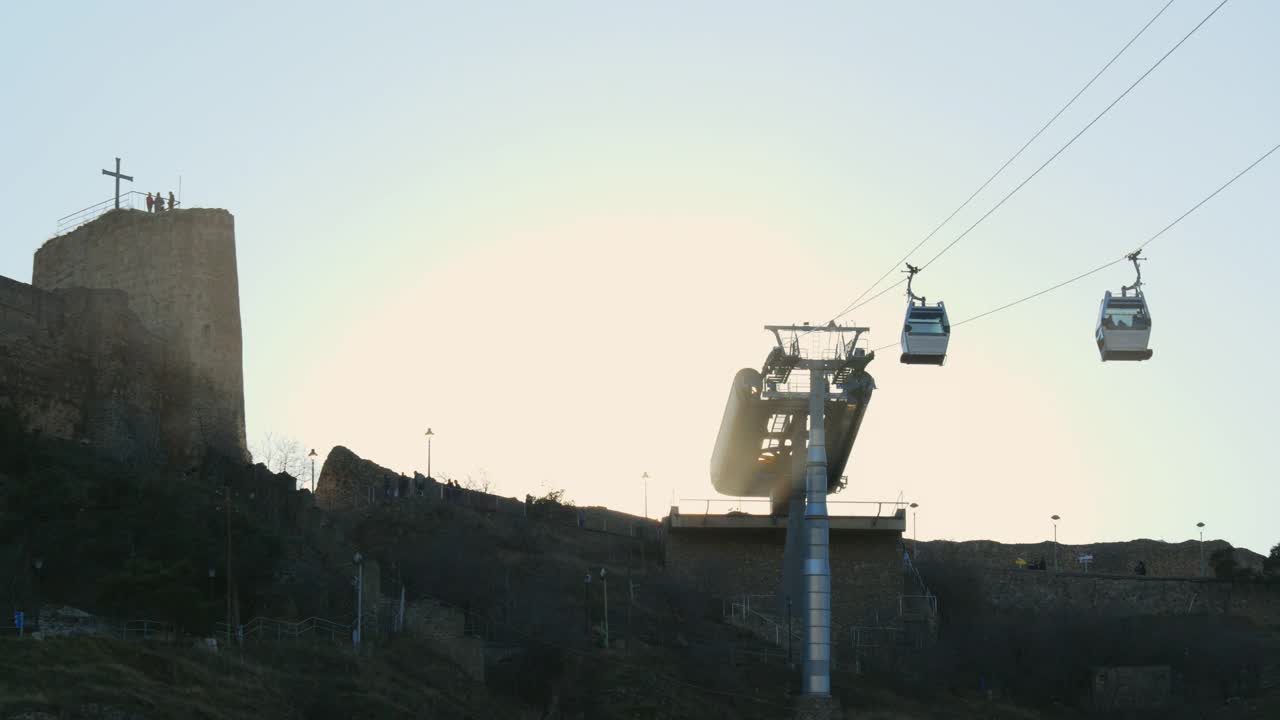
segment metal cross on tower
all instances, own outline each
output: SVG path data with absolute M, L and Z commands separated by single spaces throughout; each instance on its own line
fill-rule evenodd
M 134 177 L 121 174 L 121 158 L 115 157 L 115 171 L 112 172 L 106 169 L 102 169 L 102 174 L 115 177 L 115 209 L 120 209 L 120 180 L 123 179 L 132 182 Z

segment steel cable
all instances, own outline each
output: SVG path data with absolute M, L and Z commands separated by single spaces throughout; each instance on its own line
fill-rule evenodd
M 1093 76 L 1038 130 L 989 177 L 940 223 L 898 261 L 892 265 L 870 286 L 858 296 L 836 316 L 838 318 L 859 306 L 859 302 L 888 276 L 970 204 L 974 198 L 990 185 L 1006 169 L 1068 109 L 1072 106 L 1077 99 L 1094 84 L 1097 79 L 1119 59 L 1172 4 L 1175 0 L 1169 0 Z M 883 292 L 871 297 L 868 302 L 880 296 Z M 899 283 L 890 287 L 897 287 L 903 283 Z

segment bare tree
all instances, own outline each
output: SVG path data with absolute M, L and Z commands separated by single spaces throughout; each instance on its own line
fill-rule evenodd
M 471 490 L 490 494 L 493 492 L 495 485 L 485 468 L 478 468 L 467 474 L 466 478 L 460 483 L 462 487 Z
M 262 437 L 260 441 L 251 448 L 254 462 L 261 463 L 274 473 L 286 473 L 300 481 L 309 479 L 309 466 L 304 445 L 295 438 L 278 434 L 268 431 Z
M 489 475 L 488 471 L 483 468 L 476 468 L 464 476 L 458 477 L 446 472 L 436 472 L 434 479 L 443 483 L 454 482 L 462 488 L 483 493 L 493 494 L 496 489 L 496 484 Z

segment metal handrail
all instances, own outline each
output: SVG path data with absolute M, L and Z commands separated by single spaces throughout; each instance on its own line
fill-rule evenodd
M 147 620 L 137 620 L 133 621 L 126 621 L 120 624 L 122 639 L 129 639 L 131 634 L 144 640 L 149 639 L 154 636 L 172 635 L 176 634 L 176 627 L 171 623 Z
M 752 608 L 751 609 L 750 597 L 773 597 L 766 595 L 742 595 L 743 600 L 739 602 L 731 602 L 729 606 L 730 616 L 736 619 L 740 619 L 744 622 L 754 619 L 764 623 L 773 631 L 775 644 L 781 645 L 782 637 L 788 634 L 794 639 L 802 639 L 803 633 L 798 626 L 792 626 L 789 631 L 784 630 L 784 624 Z
M 875 517 L 893 518 L 898 510 L 904 510 L 909 506 L 909 502 L 898 500 L 891 501 L 827 500 L 827 506 L 837 505 L 843 506 L 856 505 L 875 505 L 877 508 Z M 731 509 L 740 507 L 745 504 L 770 504 L 772 500 L 765 498 L 679 498 L 677 508 L 686 503 L 705 503 L 704 514 L 710 514 L 711 504 L 715 502 L 718 506 L 725 504 L 729 505 Z M 886 507 L 891 511 L 887 514 L 883 514 Z
M 92 621 L 83 625 L 84 629 L 75 631 L 69 634 L 107 635 L 125 640 L 136 639 L 147 640 L 157 637 L 163 638 L 167 636 L 170 640 L 178 638 L 178 629 L 174 623 L 147 619 L 122 620 L 99 616 L 87 615 Z M 39 621 L 39 617 L 35 617 L 33 622 L 24 623 L 23 629 L 27 632 L 48 632 Z M 0 632 L 11 630 L 18 631 L 17 625 L 0 625 Z
M 803 634 L 793 627 L 790 632 L 784 631 L 782 624 L 759 612 L 748 608 L 745 604 L 736 602 L 730 604 L 730 616 L 735 619 L 740 619 L 745 623 L 753 619 L 766 625 L 767 630 L 771 630 L 773 635 L 773 641 L 775 645 L 781 646 L 783 637 L 789 634 L 794 639 L 801 639 Z
M 58 219 L 56 226 L 55 235 L 60 235 L 91 221 L 115 208 L 116 197 L 113 197 L 69 214 Z M 120 209 L 139 209 L 138 206 L 144 203 L 145 193 L 139 191 L 131 190 L 120 195 Z
M 57 220 L 54 236 L 62 235 L 107 213 L 116 208 L 116 199 L 114 196 L 105 200 L 62 217 Z M 150 193 L 132 190 L 120 194 L 119 200 L 119 209 L 142 209 L 145 204 L 145 197 Z M 157 202 L 165 203 L 164 197 L 158 197 Z
M 937 614 L 937 597 L 928 592 L 922 595 L 916 594 L 901 594 L 898 596 L 899 604 L 899 616 L 905 615 L 905 605 L 904 600 L 915 599 L 924 599 L 931 614 Z
M 354 624 L 344 624 L 323 618 L 313 617 L 298 621 L 290 621 L 267 618 L 259 616 L 239 626 L 235 633 L 238 640 L 242 642 L 251 638 L 270 638 L 274 635 L 273 639 L 280 640 L 285 638 L 296 639 L 309 633 L 320 635 L 326 632 L 330 635 L 330 640 L 337 641 L 340 632 L 345 642 Z M 227 638 L 229 644 L 232 634 L 233 626 L 223 622 L 215 623 L 215 631 Z
M 910 572 L 917 582 L 919 586 L 924 592 L 924 596 L 912 595 L 908 595 L 905 597 L 925 597 L 929 598 L 929 603 L 932 613 L 936 615 L 938 612 L 938 601 L 937 596 L 930 591 L 919 572 L 912 561 L 909 554 L 904 553 L 904 569 Z M 899 615 L 901 611 L 902 604 L 900 595 L 899 600 Z

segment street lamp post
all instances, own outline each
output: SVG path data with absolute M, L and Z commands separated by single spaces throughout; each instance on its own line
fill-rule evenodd
M 646 471 L 642 475 L 642 479 L 644 482 L 644 515 L 647 520 L 649 517 L 647 502 L 647 491 L 648 481 L 650 476 Z
M 315 492 L 315 459 L 318 455 L 313 447 L 308 456 L 311 462 L 311 490 L 314 495 Z
M 607 573 L 606 569 L 602 567 L 600 572 L 600 576 L 602 580 L 603 602 L 603 608 L 604 646 L 605 650 L 609 648 L 609 625 L 608 604 L 607 581 Z
M 1200 576 L 1205 577 L 1206 573 L 1204 553 L 1203 534 L 1204 522 L 1197 522 L 1197 528 L 1199 528 L 1199 562 Z
M 591 629 L 590 622 L 590 614 L 589 593 L 591 581 L 591 574 L 589 568 L 584 577 L 584 609 L 585 625 L 588 636 L 588 641 L 590 641 L 590 633 Z
M 912 549 L 916 559 L 918 559 L 918 503 L 912 502 L 909 507 L 913 510 L 913 518 L 912 516 L 913 528 L 912 536 L 913 542 L 913 547 Z
M 1054 534 L 1054 567 L 1056 573 L 1059 569 L 1058 552 L 1057 522 L 1061 519 L 1059 515 L 1055 514 L 1050 517 L 1053 522 Z
M 362 638 L 362 630 L 363 608 L 362 604 L 363 592 L 363 557 L 361 553 L 357 551 L 354 555 L 353 560 L 357 568 L 357 609 L 356 626 L 353 643 L 357 653 L 360 649 Z
M 33 559 L 33 565 L 35 572 L 35 582 L 33 590 L 33 601 L 36 623 L 39 624 L 41 602 L 40 599 L 40 591 L 41 571 L 43 567 L 44 561 L 40 556 Z
M 432 448 L 432 439 L 434 435 L 433 430 L 429 427 L 425 433 L 428 441 L 428 470 L 427 477 L 432 478 L 431 462 Z

